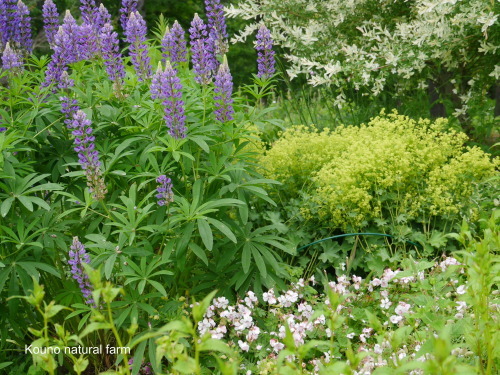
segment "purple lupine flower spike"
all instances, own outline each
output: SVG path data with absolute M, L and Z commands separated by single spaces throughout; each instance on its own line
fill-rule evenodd
M 93 24 L 96 18 L 97 9 L 96 5 L 95 0 L 80 0 L 81 5 L 80 7 L 82 18 L 84 22 L 89 24 Z
M 120 8 L 120 22 L 123 30 L 125 31 L 127 27 L 126 24 L 127 26 L 128 19 L 131 13 L 137 11 L 137 6 L 138 0 L 122 0 L 122 8 Z
M 187 52 L 185 35 L 184 31 L 179 23 L 175 20 L 174 24 L 169 31 L 168 27 L 162 40 L 162 49 L 163 63 L 168 59 L 171 63 L 174 68 L 177 67 L 180 62 L 187 62 L 187 57 L 186 59 Z
M 31 53 L 33 43 L 31 35 L 31 19 L 28 7 L 20 0 L 17 4 L 17 9 L 15 18 L 16 22 L 16 31 L 14 39 L 17 43 L 19 48 L 24 49 L 26 52 Z
M 45 73 L 45 80 L 42 86 L 47 87 L 53 84 L 57 84 L 61 79 L 62 73 L 67 70 L 66 63 L 67 65 L 67 57 L 66 46 L 71 45 L 68 41 L 68 37 L 64 31 L 62 26 L 60 26 L 54 37 L 54 47 L 53 45 L 54 52 L 51 60 L 48 65 L 47 69 Z
M 125 31 L 126 41 L 130 43 L 129 50 L 132 62 L 140 82 L 152 75 L 152 69 L 150 63 L 150 59 L 148 55 L 148 47 L 146 41 L 147 28 L 144 20 L 138 12 L 132 12 L 127 22 L 127 27 Z
M 228 51 L 228 47 L 227 40 L 228 36 L 227 29 L 224 12 L 224 8 L 220 1 L 221 0 L 205 0 L 205 5 L 206 13 L 208 20 L 208 28 L 211 42 L 214 44 L 214 53 L 217 55 L 222 56 Z
M 166 124 L 169 129 L 169 134 L 176 139 L 182 138 L 186 138 L 187 129 L 185 125 L 184 104 L 182 100 L 182 86 L 178 77 L 175 68 L 174 70 L 168 61 L 167 62 L 166 68 L 163 72 L 160 65 L 152 80 L 151 91 L 153 99 L 161 99 L 164 107 L 164 117 Z
M 93 289 L 90 283 L 89 278 L 83 266 L 83 263 L 90 264 L 90 256 L 86 251 L 84 246 L 79 240 L 77 236 L 73 237 L 73 242 L 70 247 L 68 264 L 71 266 L 71 272 L 72 276 L 78 283 L 80 289 L 84 298 L 86 304 L 94 305 L 94 301 L 92 297 L 92 291 Z
M 0 133 L 7 131 L 7 128 L 5 127 L 0 127 Z
M 49 45 L 52 47 L 54 43 L 54 38 L 59 26 L 59 14 L 57 10 L 56 6 L 52 0 L 46 0 L 42 8 L 43 12 L 44 29 Z
M 159 185 L 157 189 L 158 194 L 155 196 L 158 200 L 158 205 L 163 206 L 167 205 L 171 202 L 173 202 L 173 197 L 174 195 L 172 190 L 173 186 L 170 178 L 166 177 L 166 175 L 161 175 L 155 180 Z
M 275 60 L 274 58 L 275 52 L 272 50 L 273 42 L 269 29 L 264 25 L 259 28 L 256 39 L 255 47 L 258 52 L 258 72 L 257 76 L 260 78 L 267 79 L 273 76 L 275 72 Z
M 96 21 L 93 23 L 95 24 L 97 29 L 100 30 L 106 23 L 110 23 L 111 25 L 111 16 L 109 12 L 105 6 L 101 3 L 98 9 L 98 11 L 96 15 Z
M 10 43 L 8 41 L 2 55 L 2 63 L 3 69 L 9 70 L 10 69 L 14 71 L 19 69 L 22 68 L 23 64 L 21 59 L 19 55 L 10 47 Z
M 232 104 L 234 100 L 231 98 L 233 86 L 232 79 L 226 57 L 224 56 L 223 62 L 220 66 L 215 78 L 215 88 L 214 90 L 215 94 L 214 98 L 215 102 L 215 110 L 214 112 L 217 120 L 223 122 L 232 121 L 234 112 Z
M 61 112 L 64 114 L 65 118 L 64 122 L 69 129 L 71 128 L 72 120 L 73 122 L 73 117 L 80 108 L 76 99 L 71 99 L 68 97 L 64 96 L 59 98 L 59 99 L 61 103 Z
M 69 10 L 67 10 L 61 27 L 63 34 L 56 33 L 56 43 L 58 50 L 57 52 L 61 53 L 61 57 L 65 60 L 66 64 L 70 64 L 79 61 L 81 49 L 79 45 L 78 39 L 81 34 L 80 27 L 76 22 L 74 18 L 71 14 Z
M 120 53 L 118 37 L 117 33 L 113 31 L 113 29 L 110 23 L 106 23 L 101 30 L 99 39 L 101 40 L 101 52 L 109 79 L 119 85 L 121 84 L 125 76 L 125 72 Z
M 17 31 L 19 25 L 17 19 L 17 0 L 0 0 L 0 11 L 2 15 L 0 25 L 0 33 L 2 37 L 2 42 L 3 46 L 13 38 Z
M 198 83 L 205 84 L 210 84 L 212 72 L 214 68 L 214 57 L 209 47 L 208 33 L 206 29 L 206 26 L 198 15 L 196 13 L 191 24 L 191 28 L 189 29 L 191 42 L 191 50 L 193 69 L 195 72 L 195 79 Z
M 74 80 L 70 78 L 68 73 L 65 69 L 60 76 L 60 80 L 58 83 L 58 88 L 63 90 L 74 86 Z
M 94 198 L 98 200 L 103 200 L 107 191 L 100 168 L 99 154 L 97 150 L 95 150 L 95 138 L 92 134 L 93 132 L 90 119 L 89 121 L 84 112 L 79 109 L 73 116 L 73 120 L 69 126 L 72 131 L 72 135 L 75 137 L 74 142 L 75 146 L 74 149 L 78 154 L 80 164 L 87 179 L 87 185 Z
M 5 2 L 5 0 L 0 0 L 0 50 L 4 51 L 3 50 L 5 45 L 8 39 L 9 28 L 8 27 L 7 10 Z
M 100 49 L 98 37 L 98 29 L 96 29 L 96 24 L 83 23 L 83 24 L 79 26 L 78 31 L 76 35 L 76 40 L 78 56 L 78 61 L 86 60 L 90 59 L 99 53 Z

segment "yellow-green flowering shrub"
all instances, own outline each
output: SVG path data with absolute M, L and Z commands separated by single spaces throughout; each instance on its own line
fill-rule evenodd
M 381 219 L 429 222 L 430 217 L 440 215 L 455 215 L 460 212 L 470 214 L 470 198 L 477 183 L 493 176 L 498 160 L 492 162 L 487 154 L 477 148 L 465 148 L 466 135 L 447 128 L 447 120 L 413 120 L 407 117 L 393 113 L 388 115 L 382 114 L 361 127 L 342 127 L 332 131 L 321 132 L 301 126 L 287 130 L 262 158 L 262 163 L 267 169 L 269 176 L 283 182 L 285 191 L 290 196 L 296 195 L 301 188 L 312 194 L 321 220 L 327 219 L 330 227 L 347 228 L 362 228 L 376 219 Z

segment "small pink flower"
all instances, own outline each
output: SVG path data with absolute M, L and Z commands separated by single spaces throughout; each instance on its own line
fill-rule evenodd
M 238 344 L 241 349 L 242 350 L 248 352 L 249 350 L 249 344 L 240 340 L 238 340 Z

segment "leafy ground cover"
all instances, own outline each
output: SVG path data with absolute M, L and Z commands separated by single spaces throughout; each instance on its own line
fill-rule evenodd
M 272 32 L 262 22 L 255 30 L 256 73 L 249 84 L 234 88 L 224 8 L 218 0 L 205 1 L 205 16 L 194 15 L 188 30 L 161 17 L 156 25 L 147 26 L 136 1 L 124 0 L 113 18 L 104 5 L 81 0 L 79 12 L 64 12 L 49 0 L 42 7 L 45 37 L 51 56 L 33 54 L 31 9 L 21 1 L 0 0 L 0 122 L 0 371 L 11 374 L 400 374 L 495 374 L 498 370 L 498 255 L 499 243 L 498 159 L 487 152 L 490 146 L 475 147 L 455 121 L 415 119 L 387 110 L 363 124 L 344 122 L 370 110 L 351 101 L 343 110 L 332 94 L 313 103 L 319 108 L 324 99 L 338 107 L 322 119 L 321 131 L 305 122 L 302 109 L 280 91 L 285 76 L 276 71 Z M 493 17 L 484 15 L 485 33 L 496 29 L 489 25 Z M 333 235 L 336 240 L 311 243 Z M 289 123 L 279 118 L 288 111 Z

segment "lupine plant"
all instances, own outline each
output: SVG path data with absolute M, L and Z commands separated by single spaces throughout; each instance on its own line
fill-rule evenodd
M 262 143 L 261 132 L 280 124 L 269 105 L 277 87 L 270 25 L 261 27 L 256 38 L 257 58 L 252 86 L 233 87 L 231 53 L 225 55 L 227 34 L 221 1 L 205 1 L 207 17 L 195 15 L 191 24 L 189 47 L 179 23 L 159 24 L 153 37 L 135 1 L 123 1 L 120 13 L 123 30 L 113 28 L 119 21 L 94 0 L 82 1 L 73 14 L 66 10 L 63 20 L 50 0 L 42 7 L 50 56 L 30 55 L 29 8 L 14 0 L 0 0 L 2 63 L 0 74 L 0 370 L 15 374 L 200 374 L 401 372 L 453 374 L 459 372 L 493 373 L 498 370 L 497 346 L 496 251 L 498 247 L 498 214 L 494 214 L 488 222 L 478 220 L 493 210 L 496 201 L 477 191 L 488 182 L 493 196 L 496 164 L 475 148 L 462 153 L 463 136 L 438 132 L 419 122 L 406 129 L 394 118 L 383 123 L 399 130 L 401 145 L 388 151 L 386 138 L 369 159 L 370 142 L 353 129 L 343 131 L 353 141 L 347 153 L 333 154 L 348 140 L 324 136 L 331 161 L 312 148 L 285 155 L 275 152 L 288 141 L 287 149 L 300 148 L 303 143 L 284 133 L 284 141 L 267 138 L 269 144 Z M 419 238 L 420 246 L 454 240 L 459 253 L 410 252 L 396 259 L 389 246 L 372 249 L 381 258 L 393 262 L 369 269 L 354 266 L 367 260 L 356 255 L 359 238 L 315 255 L 325 264 L 324 271 L 299 255 L 297 243 L 314 235 L 291 225 L 299 215 L 314 215 L 313 204 L 324 204 L 318 212 L 332 220 L 362 220 L 346 213 L 340 199 L 363 196 L 355 178 L 349 178 L 348 170 L 365 171 L 360 186 L 373 193 L 401 175 L 380 173 L 387 160 L 404 163 L 412 146 L 420 153 L 419 168 L 431 159 L 442 173 L 433 172 L 427 198 L 436 200 L 435 217 L 445 220 L 447 213 L 459 214 L 450 203 L 468 198 L 484 211 L 473 220 L 467 215 L 460 233 L 436 233 L 430 240 Z M 298 208 L 297 189 L 284 199 L 271 186 L 305 186 L 309 181 L 302 174 L 286 176 L 299 158 L 311 174 L 315 167 L 329 166 L 317 181 L 322 200 Z M 358 212 L 370 218 L 380 212 L 359 203 Z M 401 202 L 396 192 L 383 197 L 384 201 Z M 346 261 L 344 249 L 351 244 L 352 252 Z M 474 188 L 458 182 L 474 180 Z M 283 204 L 291 215 L 283 220 Z M 369 171 L 361 170 L 366 165 L 380 166 Z M 421 140 L 435 137 L 439 145 Z M 406 211 L 395 216 L 403 223 Z M 357 162 L 344 167 L 350 156 Z M 318 230 L 332 227 L 317 223 Z
M 171 38 L 162 46 L 161 40 L 148 41 L 146 24 L 138 12 L 130 12 L 125 30 L 127 57 L 120 50 L 117 34 L 109 23 L 107 11 L 91 2 L 82 3 L 85 18 L 67 12 L 59 25 L 55 7 L 47 1 L 44 12 L 52 56 L 37 58 L 8 46 L 3 54 L 7 82 L 1 87 L 0 242 L 0 273 L 1 305 L 2 339 L 0 364 L 25 373 L 39 367 L 53 374 L 63 368 L 70 372 L 117 370 L 137 373 L 142 366 L 143 354 L 135 355 L 134 362 L 111 355 L 83 357 L 37 358 L 32 362 L 23 356 L 12 361 L 10 354 L 19 349 L 8 337 L 19 343 L 42 337 L 39 346 L 98 345 L 106 340 L 118 347 L 119 338 L 130 326 L 145 336 L 156 323 L 153 317 L 176 312 L 181 306 L 176 299 L 189 295 L 201 296 L 216 288 L 231 296 L 252 286 L 257 289 L 283 283 L 286 276 L 283 254 L 294 252 L 288 241 L 272 232 L 272 226 L 257 226 L 252 217 L 252 207 L 273 203 L 265 190 L 276 181 L 263 178 L 256 165 L 255 153 L 250 146 L 255 136 L 251 124 L 266 122 L 258 96 L 250 101 L 235 101 L 228 59 L 215 71 L 212 64 L 201 81 L 196 66 L 191 71 L 186 61 L 189 54 L 196 55 L 196 47 L 188 51 L 178 22 L 170 26 Z M 36 282 L 45 284 L 45 297 L 73 311 L 46 311 L 41 300 L 37 302 L 45 321 L 42 326 L 34 312 L 27 313 L 23 322 L 15 318 L 20 311 L 29 311 L 25 300 L 4 298 L 38 289 Z M 94 268 L 101 278 L 123 288 L 124 293 L 111 298 L 109 307 L 101 292 L 102 285 L 92 285 L 88 267 Z M 157 370 L 161 360 L 154 358 L 154 340 L 147 338 L 139 348 Z M 198 18 L 200 47 L 208 43 L 208 32 L 202 30 L 203 21 Z M 160 67 L 154 75 L 151 71 L 152 62 Z M 213 62 L 214 55 L 202 57 Z M 47 326 L 51 319 L 57 325 Z

